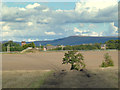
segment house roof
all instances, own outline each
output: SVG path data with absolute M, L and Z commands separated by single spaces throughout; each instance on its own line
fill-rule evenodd
M 102 44 L 101 47 L 105 47 L 106 45 L 107 44 Z
M 45 48 L 50 49 L 54 49 L 58 47 L 59 46 L 48 46 Z
M 27 43 L 24 41 L 20 42 L 23 43 Z

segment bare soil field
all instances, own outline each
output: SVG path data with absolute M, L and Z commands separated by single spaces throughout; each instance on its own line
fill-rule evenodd
M 34 88 L 41 88 L 39 87 L 46 88 L 117 88 L 118 86 L 118 51 L 80 51 L 80 53 L 82 53 L 84 57 L 88 72 L 87 72 L 90 76 L 91 77 L 87 77 L 86 74 L 80 71 L 70 71 L 70 65 L 62 65 L 62 58 L 64 57 L 64 53 L 66 53 L 61 51 L 59 52 L 52 51 L 48 51 L 46 52 L 29 53 L 21 54 L 4 54 L 2 55 L 3 75 L 3 86 L 4 88 L 17 87 L 25 87 L 27 86 L 28 88 L 33 87 L 30 85 L 33 85 Z M 99 67 L 104 59 L 104 55 L 105 53 L 109 53 L 111 56 L 114 62 L 114 67 L 107 68 L 103 68 Z M 41 71 L 43 72 L 50 71 L 54 71 L 54 73 L 50 74 L 48 78 L 45 77 L 44 81 L 43 82 Z M 22 77 L 29 83 L 27 85 L 23 84 L 25 85 L 22 84 L 23 80 Z M 38 78 L 39 78 L 38 83 L 35 83 L 37 79 Z M 42 78 L 42 86 L 40 83 Z M 18 85 L 15 85 L 15 81 L 14 83 L 15 80 Z
M 62 65 L 62 58 L 64 57 L 64 53 L 66 52 L 41 52 L 37 53 L 33 53 L 19 54 L 3 54 L 2 57 L 2 62 L 3 68 L 2 66 L 3 71 L 6 70 L 57 70 L 66 69 L 66 70 L 70 69 L 70 65 L 69 64 L 67 65 Z M 100 66 L 101 64 L 104 59 L 104 55 L 105 53 L 109 53 L 111 56 L 114 62 L 115 66 L 112 68 L 117 68 L 118 66 L 118 51 L 81 51 L 81 52 L 84 56 L 85 62 L 87 67 L 85 68 L 91 69 L 95 69 L 99 68 L 99 64 Z

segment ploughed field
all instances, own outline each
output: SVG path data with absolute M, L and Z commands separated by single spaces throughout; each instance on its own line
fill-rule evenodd
M 22 87 L 22 88 L 27 87 L 32 87 L 37 88 L 42 87 L 57 88 L 55 87 L 62 88 L 66 87 L 69 88 L 89 88 L 93 87 L 100 88 L 117 88 L 118 86 L 118 51 L 81 51 L 79 52 L 83 54 L 86 65 L 87 73 L 90 74 L 90 77 L 87 77 L 84 72 L 78 71 L 70 71 L 70 65 L 63 65 L 62 62 L 62 58 L 64 57 L 64 53 L 67 51 L 48 51 L 46 52 L 29 53 L 19 54 L 3 54 L 2 57 L 3 81 L 3 86 L 4 88 L 15 87 L 19 88 Z M 104 55 L 105 53 L 109 53 L 109 54 L 112 58 L 114 62 L 115 67 L 105 68 L 106 69 L 99 67 L 104 59 Z M 27 85 L 25 84 L 23 85 L 24 80 L 26 80 Z M 43 80 L 42 78 L 46 75 Z M 50 76 L 47 78 L 48 74 Z M 46 72 L 47 70 L 47 74 Z M 51 72 L 52 70 L 52 74 Z
M 41 52 L 37 53 L 33 53 L 19 54 L 4 54 L 2 55 L 2 59 L 3 71 L 6 70 L 52 70 L 69 69 L 70 67 L 69 63 L 68 65 L 63 65 L 62 62 L 62 58 L 64 57 L 64 53 L 66 52 Z M 82 51 L 80 52 L 84 55 L 84 59 L 87 67 L 86 68 L 90 69 L 94 69 L 99 68 L 99 66 L 102 62 L 104 59 L 104 55 L 105 53 L 109 53 L 109 56 L 110 54 L 114 62 L 115 66 L 112 68 L 117 68 L 118 66 L 118 51 Z

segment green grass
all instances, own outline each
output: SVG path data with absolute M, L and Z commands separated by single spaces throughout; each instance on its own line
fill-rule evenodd
M 6 52 L 1 54 L 20 54 L 20 52 L 17 52 L 11 53 Z
M 41 84 L 42 85 L 49 75 L 53 73 L 53 71 L 49 71 L 48 69 L 48 71 L 44 70 L 40 71 L 41 70 L 36 70 L 26 71 L 28 70 L 24 71 L 19 71 L 21 70 L 17 71 L 3 71 L 2 87 L 5 88 L 40 88 Z

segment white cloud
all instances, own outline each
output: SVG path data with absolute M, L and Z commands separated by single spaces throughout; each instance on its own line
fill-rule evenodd
M 34 24 L 32 22 L 28 22 L 27 25 L 30 26 Z
M 74 28 L 74 32 L 77 32 L 82 33 L 82 31 L 75 27 Z
M 62 33 L 58 33 L 58 35 L 64 35 Z
M 53 39 L 45 39 L 42 41 L 46 41 L 51 40 Z
M 76 4 L 75 11 L 78 12 L 81 18 L 81 21 L 86 22 L 84 21 L 89 22 L 95 22 L 93 23 L 98 22 L 108 22 L 106 21 L 110 22 L 117 21 L 118 19 L 117 14 L 118 16 L 118 5 L 117 0 L 83 0 L 77 3 Z
M 1 25 L 6 23 L 1 21 L 0 24 Z
M 25 40 L 28 40 L 30 38 L 34 40 L 39 37 L 41 40 L 41 37 L 43 37 L 42 39 L 49 37 L 46 35 L 48 35 L 54 38 L 58 38 L 62 36 L 59 35 L 65 36 L 74 35 L 72 34 L 93 35 L 112 35 L 112 34 L 116 35 L 117 29 L 114 28 L 116 28 L 118 27 L 113 27 L 113 25 L 109 28 L 109 32 L 110 32 L 114 29 L 114 33 L 113 31 L 111 34 L 107 32 L 104 32 L 100 34 L 95 33 L 94 31 L 90 31 L 90 29 L 88 26 L 89 31 L 87 30 L 77 29 L 79 28 L 74 27 L 74 24 L 78 23 L 80 27 L 84 27 L 85 25 L 82 23 L 102 23 L 106 22 L 108 23 L 113 22 L 117 22 L 117 14 L 118 16 L 117 4 L 110 0 L 109 2 L 98 1 L 93 3 L 92 0 L 87 0 L 89 1 L 84 0 L 82 1 L 76 4 L 76 5 L 75 9 L 71 10 L 63 10 L 57 9 L 59 10 L 53 10 L 47 7 L 43 6 L 38 3 L 30 4 L 28 5 L 24 8 L 12 7 L 2 6 L 2 20 L 4 20 L 0 22 L 0 24 L 6 24 L 4 25 L 3 26 L 3 31 L 6 31 L 4 39 L 5 37 L 7 40 L 8 36 L 7 35 L 11 36 L 10 38 L 17 40 L 23 40 L 24 38 L 22 37 L 26 37 L 27 39 Z M 93 25 L 90 25 L 90 27 L 93 27 Z M 68 25 L 68 28 L 65 27 Z M 73 27 L 74 29 L 74 31 L 73 32 Z M 54 37 L 52 36 L 53 34 L 54 36 Z M 50 32 L 45 32 L 48 31 Z M 9 34 L 6 33 L 8 32 Z M 32 38 L 35 37 L 34 39 Z M 111 28 L 113 29 L 110 29 Z
M 41 5 L 37 3 L 32 4 L 34 5 L 30 4 L 25 7 L 27 8 L 30 9 L 32 8 L 39 7 Z
M 11 30 L 9 29 L 11 28 L 7 25 L 3 26 L 2 25 L 2 30 L 5 31 Z
M 84 12 L 82 11 L 93 12 L 91 13 L 95 12 L 95 13 L 102 9 L 103 9 L 113 6 L 117 5 L 117 2 L 119 1 L 115 0 L 108 0 L 110 1 L 106 0 L 81 0 L 80 2 L 76 3 L 75 11 L 79 12 L 80 13 Z
M 9 32 L 6 32 L 2 33 L 3 38 L 5 36 L 9 36 L 10 33 Z
M 24 18 L 16 18 L 17 22 L 18 21 L 24 20 Z
M 101 36 L 96 32 L 91 32 L 90 36 Z
M 118 27 L 115 26 L 113 21 L 111 24 L 110 22 L 110 28 L 112 28 L 115 32 L 118 31 Z
M 50 18 L 46 18 L 42 20 L 42 22 L 47 23 L 52 19 Z
M 19 8 L 19 10 L 23 11 L 27 10 L 24 8 Z
M 57 9 L 56 12 L 63 12 L 63 10 L 59 9 Z
M 80 23 L 80 27 L 84 27 L 84 24 L 82 23 Z
M 27 41 L 30 42 L 38 41 L 40 39 L 34 39 L 34 40 L 29 38 Z
M 51 9 L 47 8 L 41 11 L 46 12 L 47 12 Z
M 97 25 L 91 24 L 90 23 L 89 28 L 95 28 L 96 26 Z
M 107 1 L 106 5 L 103 5 L 103 3 L 105 2 L 98 3 L 100 2 L 93 3 L 93 6 L 91 0 L 88 0 L 88 2 L 85 1 L 76 3 L 76 5 L 75 9 L 71 10 L 62 10 L 60 9 L 56 10 L 52 10 L 47 7 L 44 7 L 38 3 L 31 4 L 27 5 L 26 8 L 18 8 L 11 7 L 9 8 L 5 6 L 4 5 L 2 9 L 3 21 L 4 19 L 6 20 L 10 20 L 12 21 L 16 19 L 17 18 L 24 18 L 28 16 L 28 18 L 25 18 L 29 20 L 32 18 L 30 17 L 38 18 L 34 20 L 36 20 L 36 21 L 40 19 L 44 17 L 44 19 L 47 17 L 53 18 L 52 19 L 51 21 L 56 24 L 63 23 L 78 23 L 85 22 L 83 23 L 90 22 L 108 22 L 117 21 L 118 10 L 116 9 L 118 9 L 117 4 L 112 2 L 113 3 L 108 3 Z M 102 5 L 103 6 L 100 6 L 98 5 Z M 11 13 L 8 12 L 11 11 Z M 28 8 L 30 9 L 25 9 Z M 36 7 L 38 8 L 35 8 Z M 44 13 L 45 12 L 47 13 Z M 61 13 L 58 13 L 59 12 Z
M 79 34 L 82 36 L 89 36 L 89 34 Z
M 75 31 L 76 35 L 87 36 L 102 36 L 100 32 L 100 34 L 96 32 L 88 30 L 79 30 L 78 28 L 74 27 L 74 33 Z
M 53 32 L 45 32 L 46 35 L 55 35 L 57 33 Z
M 118 35 L 118 27 L 115 26 L 113 21 L 112 23 L 110 23 L 108 30 L 103 32 L 103 35 L 108 36 L 114 36 Z

